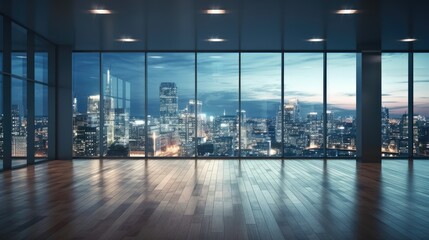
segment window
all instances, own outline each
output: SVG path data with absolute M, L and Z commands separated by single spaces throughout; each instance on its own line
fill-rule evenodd
M 12 78 L 12 103 L 11 107 L 12 127 L 12 156 L 16 161 L 12 160 L 12 166 L 23 163 L 18 158 L 25 158 L 27 155 L 27 81 L 15 78 Z
M 11 73 L 14 75 L 22 77 L 26 77 L 27 75 L 27 32 L 25 29 L 14 23 L 12 23 L 12 47 L 11 62 L 12 66 Z
M 38 158 L 42 157 L 46 158 L 48 155 L 48 86 L 41 84 L 35 83 L 35 116 L 34 120 L 35 140 L 34 145 L 35 143 L 35 157 Z
M 189 157 L 195 155 L 195 123 L 196 125 L 195 112 L 199 105 L 198 100 L 195 104 L 195 53 L 148 53 L 147 59 L 148 83 L 148 135 L 147 152 L 148 156 L 174 156 Z
M 327 110 L 326 114 L 327 120 L 327 139 L 326 152 L 328 157 L 356 156 L 356 53 L 327 53 Z
M 408 152 L 408 53 L 382 53 L 382 114 L 382 156 L 387 157 L 407 156 Z
M 39 158 L 44 158 L 48 157 L 48 149 L 49 145 L 48 136 L 48 124 L 49 120 L 48 111 L 48 85 L 49 76 L 48 78 L 49 68 L 48 64 L 49 62 L 49 50 L 50 46 L 46 41 L 36 36 L 35 39 L 34 67 L 35 85 L 35 113 L 34 120 L 35 140 L 34 144 L 35 150 L 35 156 L 36 160 Z
M 146 128 L 145 119 L 145 53 L 102 53 L 102 69 L 104 101 L 104 122 L 103 143 L 105 143 L 104 150 L 104 156 L 113 157 L 144 157 L 146 149 L 145 146 L 145 132 Z
M 414 99 L 413 134 L 413 149 L 414 156 L 423 157 L 429 157 L 429 98 L 427 92 L 429 88 L 429 53 L 414 53 Z
M 0 169 L 3 169 L 3 158 L 4 154 L 3 145 L 4 139 L 3 120 L 3 96 L 0 96 Z M 3 95 L 3 76 L 4 75 L 0 74 L 0 91 Z
M 42 39 L 36 36 L 35 41 L 35 47 L 34 62 L 35 80 L 39 82 L 46 83 L 47 85 L 48 81 L 48 65 L 49 49 L 50 47 L 48 43 Z
M 100 155 L 100 71 L 100 64 L 99 53 L 74 53 L 73 56 L 73 157 L 96 157 Z
M 284 114 L 284 156 L 289 157 L 322 157 L 324 153 L 323 148 L 323 57 L 323 53 L 284 53 L 284 104 L 283 108 Z M 279 127 L 282 123 L 278 123 L 276 132 L 280 132 Z M 281 115 L 281 105 L 277 113 Z
M 220 156 L 224 157 L 239 156 L 239 135 L 238 131 L 239 111 L 239 57 L 238 53 L 198 53 L 197 60 L 197 116 L 200 123 L 197 130 L 198 148 L 197 146 L 198 156 Z
M 3 70 L 3 18 L 4 17 L 0 16 L 0 72 L 4 71 Z
M 258 157 L 265 156 L 281 156 L 281 135 L 276 139 L 276 126 L 281 134 L 281 120 L 277 126 L 276 125 L 277 116 L 281 118 L 281 110 L 279 115 L 278 109 L 281 104 L 281 53 L 242 53 L 241 60 L 241 122 L 240 126 L 241 148 L 241 157 L 252 156 Z

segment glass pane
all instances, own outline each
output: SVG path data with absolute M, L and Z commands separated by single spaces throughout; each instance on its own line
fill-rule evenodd
M 48 157 L 48 86 L 40 84 L 35 84 L 35 144 L 35 157 Z
M 3 151 L 4 153 L 3 146 L 4 139 L 3 122 L 3 96 L 0 96 L 0 169 L 3 169 Z M 4 75 L 0 74 L 0 93 L 3 93 L 3 76 Z
M 148 53 L 148 135 L 147 154 L 150 156 L 181 156 L 185 157 L 194 156 L 195 152 L 195 57 L 195 53 Z
M 100 103 L 100 62 L 98 53 L 74 53 L 73 56 L 73 157 L 88 157 L 99 156 L 99 147 L 100 143 L 99 139 L 100 123 L 100 113 L 99 109 Z
M 427 93 L 429 89 L 429 53 L 414 53 L 414 112 L 413 141 L 414 155 L 421 157 L 428 157 L 429 155 L 429 97 Z
M 197 79 L 198 99 L 201 105 L 197 108 L 198 118 L 201 123 L 198 127 L 198 156 L 238 156 L 238 136 L 238 113 L 239 107 L 238 103 L 239 97 L 238 93 L 239 89 L 239 57 L 238 53 L 198 53 L 198 75 Z
M 281 53 L 242 53 L 241 60 L 241 117 L 241 150 L 240 154 L 242 157 L 249 156 L 281 156 L 281 136 L 278 143 L 276 140 L 276 118 L 281 101 Z M 280 123 L 280 134 L 281 132 L 281 121 Z
M 323 156 L 323 119 L 322 115 L 323 109 L 323 53 L 284 53 L 284 99 L 285 103 L 283 107 L 284 113 L 284 156 L 311 157 L 319 157 Z
M 12 126 L 12 157 L 27 157 L 27 91 L 27 82 L 20 79 L 12 78 L 12 104 L 11 108 Z
M 34 61 L 35 75 L 35 79 L 36 81 L 40 81 L 46 83 L 48 83 L 48 61 L 49 43 L 48 43 L 44 40 L 40 38 L 36 37 L 35 40 L 35 52 Z
M 356 156 L 356 53 L 328 53 L 327 56 L 327 137 L 327 157 Z
M 12 55 L 11 53 L 12 74 L 23 77 L 27 77 L 27 31 L 23 28 L 13 23 L 12 24 Z
M 408 53 L 383 53 L 382 56 L 382 134 L 382 156 L 386 157 L 407 156 L 408 150 L 408 68 Z
M 105 118 L 103 140 L 106 144 L 104 148 L 104 156 L 127 157 L 145 157 L 145 109 L 145 57 L 144 53 L 102 53 L 103 88 L 104 96 L 104 110 Z
M 0 72 L 3 71 L 3 18 L 4 17 L 0 16 Z M 0 163 L 2 169 L 3 166 L 2 165 L 4 164 Z

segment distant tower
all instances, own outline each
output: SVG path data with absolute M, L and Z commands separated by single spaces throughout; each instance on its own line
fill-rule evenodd
M 177 87 L 175 83 L 173 82 L 161 82 L 159 90 L 160 90 L 159 94 L 160 98 L 160 118 L 161 124 L 177 125 L 178 121 L 178 102 Z
M 77 99 L 75 96 L 73 99 L 73 114 L 76 114 L 78 112 L 77 105 Z

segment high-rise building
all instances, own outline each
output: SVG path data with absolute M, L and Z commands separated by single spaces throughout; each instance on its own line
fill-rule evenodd
M 18 105 L 12 105 L 11 111 L 12 119 L 12 136 L 20 136 L 21 134 L 21 121 L 20 110 Z
M 177 87 L 174 82 L 162 82 L 159 89 L 160 105 L 160 121 L 163 126 L 164 130 L 168 131 L 174 129 L 176 124 L 178 123 L 178 102 Z

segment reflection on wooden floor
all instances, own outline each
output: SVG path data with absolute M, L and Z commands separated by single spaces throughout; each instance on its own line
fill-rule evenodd
M 357 165 L 354 160 L 241 160 L 148 160 L 76 160 L 72 161 L 55 161 L 25 168 L 1 173 L 0 184 L 0 239 L 211 239 L 420 239 L 429 237 L 429 161 L 384 161 L 381 167 L 377 164 Z

